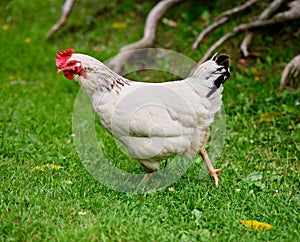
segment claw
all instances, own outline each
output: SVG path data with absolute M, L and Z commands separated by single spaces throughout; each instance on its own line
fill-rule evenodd
M 218 187 L 220 183 L 220 181 L 218 177 L 218 173 L 221 172 L 222 172 L 222 168 L 218 168 L 220 169 L 215 169 L 212 171 L 210 173 L 211 178 L 214 180 L 216 187 Z

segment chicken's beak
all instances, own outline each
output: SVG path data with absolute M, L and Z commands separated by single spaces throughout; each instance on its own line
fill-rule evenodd
M 59 74 L 65 70 L 63 69 L 59 69 L 55 72 L 58 74 Z

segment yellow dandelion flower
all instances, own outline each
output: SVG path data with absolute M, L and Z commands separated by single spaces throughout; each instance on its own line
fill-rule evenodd
M 13 75 L 9 75 L 8 78 L 10 81 L 14 80 L 15 78 L 15 76 Z
M 24 41 L 26 43 L 30 43 L 31 42 L 31 38 L 30 37 L 26 37 Z
M 64 167 L 52 164 L 50 165 L 48 165 L 51 169 L 56 170 L 62 169 Z
M 260 81 L 260 79 L 257 75 L 254 79 L 255 83 L 256 82 Z
M 47 166 L 48 165 L 44 165 L 40 166 L 39 170 L 44 170 Z
M 79 210 L 78 215 L 86 215 L 86 212 L 80 211 Z
M 46 169 L 47 167 L 52 169 L 54 170 L 58 170 L 63 168 L 64 167 L 52 164 L 44 164 L 46 165 L 37 166 L 31 169 L 31 171 L 35 171 L 38 170 L 42 171 Z
M 31 170 L 32 172 L 38 169 L 38 167 L 33 167 Z
M 127 24 L 123 22 L 116 22 L 113 24 L 113 28 L 119 29 L 120 28 L 126 28 L 127 26 Z
M 71 184 L 74 183 L 70 180 L 66 180 L 65 183 L 67 184 Z
M 38 170 L 43 171 L 47 166 L 48 165 L 43 165 L 41 166 L 37 166 L 33 168 L 32 167 L 32 171 Z
M 261 222 L 260 222 L 253 220 L 240 220 L 241 223 L 246 227 L 250 228 L 254 230 L 258 230 L 262 231 L 265 230 L 269 230 L 273 228 L 273 226 L 269 224 Z
M 3 30 L 8 30 L 9 29 L 9 25 L 7 24 L 3 24 L 2 27 Z
M 273 117 L 274 117 L 274 115 L 270 113 L 263 113 L 261 114 L 260 115 L 260 119 L 266 122 L 271 122 Z

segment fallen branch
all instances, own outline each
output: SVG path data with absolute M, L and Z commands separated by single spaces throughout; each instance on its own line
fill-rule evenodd
M 195 41 L 192 46 L 192 49 L 195 50 L 198 48 L 199 44 L 208 33 L 220 26 L 224 23 L 228 21 L 229 18 L 227 16 L 223 16 L 225 17 L 219 18 L 215 22 L 204 29 L 199 35 Z
M 115 72 L 120 73 L 122 69 L 123 65 L 130 57 L 132 52 L 128 52 L 134 50 L 149 47 L 153 45 L 156 37 L 156 33 L 158 24 L 160 20 L 169 8 L 184 0 L 162 0 L 151 10 L 147 17 L 144 30 L 144 35 L 142 39 L 131 44 L 125 46 L 121 48 L 118 55 L 110 61 L 109 65 Z M 122 54 L 120 53 L 127 52 L 126 54 Z
M 258 1 L 260 0 L 249 0 L 243 4 L 233 8 L 233 9 L 228 10 L 224 12 L 218 17 L 217 16 L 217 20 L 219 18 L 228 17 L 232 15 L 236 14 L 248 8 L 254 4 Z
M 257 20 L 253 22 L 244 24 L 242 24 L 236 27 L 230 32 L 226 34 L 222 37 L 210 47 L 203 57 L 198 63 L 202 63 L 206 60 L 214 53 L 216 49 L 228 39 L 241 33 L 250 30 L 252 30 L 264 27 L 281 23 L 288 21 L 294 20 L 300 18 L 300 2 L 296 0 L 297 1 L 294 1 L 289 4 L 290 8 L 289 10 L 276 14 L 273 18 L 266 20 Z
M 60 18 L 57 23 L 53 25 L 46 35 L 46 39 L 48 39 L 52 37 L 56 31 L 60 28 L 65 24 L 70 13 L 74 4 L 74 0 L 66 0 L 63 6 L 62 14 Z
M 274 0 L 256 19 L 259 20 L 265 20 L 269 18 L 282 4 L 285 1 L 283 0 Z M 253 34 L 252 32 L 248 32 L 244 38 L 240 46 L 240 48 L 241 52 L 244 57 L 248 57 L 249 56 L 248 47 L 250 44 L 252 40 Z
M 287 86 L 289 79 L 292 83 L 293 79 L 295 81 L 294 86 L 297 86 L 297 79 L 299 82 L 299 77 L 298 77 L 300 70 L 300 55 L 294 57 L 286 66 L 283 72 L 282 72 L 280 84 L 280 92 L 282 92 L 285 88 Z M 290 79 L 287 77 L 291 77 Z
M 248 50 L 248 48 L 252 40 L 254 34 L 252 33 L 254 32 L 247 32 L 247 33 L 242 41 L 241 45 L 240 46 L 240 50 L 242 54 L 243 57 L 248 57 L 250 54 Z
M 193 51 L 197 49 L 199 44 L 208 33 L 217 28 L 229 20 L 229 16 L 236 14 L 248 8 L 258 1 L 260 0 L 248 0 L 247 2 L 243 4 L 232 9 L 226 11 L 216 18 L 216 19 L 212 24 L 207 27 L 202 31 L 194 42 L 192 47 Z

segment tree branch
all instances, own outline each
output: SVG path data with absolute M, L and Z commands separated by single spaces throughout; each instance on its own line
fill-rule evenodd
M 192 48 L 194 50 L 196 50 L 198 48 L 199 44 L 206 35 L 213 30 L 217 28 L 229 20 L 229 16 L 236 14 L 246 9 L 251 6 L 259 0 L 248 0 L 247 2 L 243 4 L 232 9 L 228 10 L 224 12 L 219 16 L 216 19 L 212 24 L 207 27 L 202 31 L 194 42 Z
M 236 35 L 246 31 L 264 27 L 267 26 L 273 25 L 300 18 L 300 1 L 295 0 L 289 4 L 290 8 L 289 10 L 276 14 L 273 18 L 266 20 L 257 20 L 253 22 L 239 25 L 236 27 L 230 32 L 226 34 L 222 37 L 213 45 L 210 48 L 199 62 L 199 63 L 203 63 L 210 56 L 214 53 L 217 48 L 227 40 L 232 37 Z
M 109 65 L 112 69 L 118 73 L 120 73 L 122 69 L 123 65 L 130 57 L 132 52 L 128 52 L 134 50 L 149 47 L 153 45 L 156 37 L 156 33 L 158 24 L 160 20 L 169 8 L 178 3 L 184 1 L 182 0 L 162 0 L 151 10 L 147 17 L 144 30 L 144 35 L 142 39 L 131 44 L 125 46 L 121 48 L 118 55 L 110 61 Z M 120 54 L 124 52 L 127 52 L 126 54 Z
M 300 71 L 300 55 L 299 55 L 295 57 L 286 65 L 283 72 L 282 72 L 280 84 L 280 88 L 279 89 L 281 93 L 287 85 L 287 82 L 294 79 L 296 82 Z M 291 79 L 287 78 L 290 76 L 291 76 Z M 299 82 L 299 79 L 298 80 Z
M 218 19 L 224 17 L 230 17 L 228 16 L 236 14 L 248 8 L 254 4 L 258 1 L 261 1 L 259 0 L 248 0 L 248 1 L 241 5 L 233 8 L 224 12 L 218 17 L 216 18 Z
M 63 6 L 62 14 L 60 18 L 57 23 L 53 25 L 46 35 L 46 39 L 48 39 L 52 37 L 56 31 L 60 28 L 65 24 L 70 13 L 74 4 L 74 0 L 66 0 Z
M 259 20 L 264 20 L 269 18 L 281 5 L 284 1 L 285 0 L 274 0 L 256 19 Z M 252 40 L 253 34 L 252 32 L 248 32 L 244 38 L 240 46 L 240 48 L 241 52 L 244 57 L 248 57 L 249 56 L 248 47 L 250 44 Z
M 224 23 L 228 21 L 229 18 L 227 16 L 223 16 L 225 17 L 219 18 L 214 22 L 203 30 L 199 35 L 195 41 L 192 46 L 192 50 L 196 50 L 198 48 L 199 44 L 208 33 L 220 26 Z

